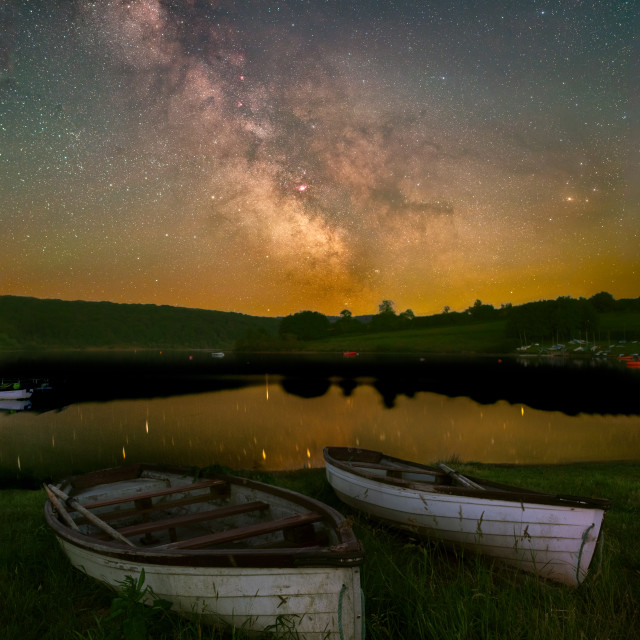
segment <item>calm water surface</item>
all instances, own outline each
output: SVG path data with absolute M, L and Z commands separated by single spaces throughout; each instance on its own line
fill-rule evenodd
M 427 391 L 395 396 L 390 402 L 375 381 L 349 381 L 330 379 L 309 386 L 292 384 L 288 379 L 272 375 L 261 375 L 245 380 L 235 388 L 163 397 L 78 402 L 45 411 L 0 412 L 0 471 L 5 475 L 59 476 L 138 461 L 204 466 L 216 463 L 234 469 L 284 470 L 323 466 L 322 449 L 328 445 L 358 446 L 425 463 L 455 457 L 464 461 L 526 464 L 618 460 L 640 461 L 640 415 L 586 414 L 568 415 L 560 411 L 536 409 L 525 404 L 503 401 L 481 404 L 468 397 L 455 397 Z

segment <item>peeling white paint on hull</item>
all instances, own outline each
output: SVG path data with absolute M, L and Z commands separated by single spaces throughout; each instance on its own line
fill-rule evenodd
M 326 478 L 343 502 L 376 518 L 401 528 L 493 557 L 539 576 L 577 587 L 585 579 L 596 549 L 605 510 L 609 506 L 606 500 L 548 495 L 472 478 L 472 486 L 454 486 L 454 479 L 436 468 L 404 461 L 372 451 L 332 447 L 325 449 Z
M 144 568 L 146 585 L 150 586 L 156 596 L 172 602 L 172 611 L 185 615 L 197 617 L 206 624 L 232 626 L 258 632 L 277 625 L 291 624 L 301 638 L 336 640 L 342 637 L 357 640 L 361 640 L 362 614 L 359 567 L 335 568 L 267 569 L 170 567 L 151 564 L 132 564 L 115 559 L 110 559 L 60 540 L 62 547 L 72 564 L 90 576 L 117 589 L 119 583 L 128 575 L 137 579 Z M 338 616 L 339 610 L 342 624 L 341 637 Z
M 293 633 L 303 640 L 363 640 L 363 603 L 359 577 L 364 553 L 345 517 L 327 505 L 306 496 L 271 485 L 218 473 L 204 474 L 195 479 L 183 469 L 158 467 L 151 465 L 131 465 L 70 478 L 56 486 L 48 485 L 49 500 L 45 503 L 45 517 L 72 564 L 90 576 L 118 589 L 128 575 L 137 581 L 143 570 L 146 584 L 157 597 L 172 602 L 172 610 L 185 616 L 196 616 L 205 624 L 228 625 L 258 632 L 270 629 Z

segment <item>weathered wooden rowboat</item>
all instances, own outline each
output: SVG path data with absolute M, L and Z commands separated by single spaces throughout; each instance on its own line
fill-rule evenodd
M 29 399 L 33 393 L 33 389 L 30 389 L 19 387 L 12 388 L 8 387 L 0 389 L 0 399 L 5 400 L 22 400 Z
M 117 589 L 127 575 L 137 580 L 144 569 L 146 583 L 158 597 L 172 602 L 172 611 L 197 617 L 205 623 L 230 625 L 253 631 L 294 627 L 300 638 L 362 639 L 363 607 L 360 584 L 360 570 L 364 552 L 344 517 L 327 505 L 297 493 L 247 479 L 212 473 L 195 479 L 182 469 L 134 465 L 72 477 L 55 486 L 46 486 L 49 498 L 45 505 L 45 517 L 73 566 Z
M 575 586 L 579 585 L 586 576 L 595 552 L 605 511 L 610 506 L 608 500 L 546 494 L 461 475 L 441 464 L 438 468 L 405 461 L 374 451 L 340 447 L 328 447 L 323 450 L 328 481 L 343 502 L 392 525 L 494 557 L 540 576 Z

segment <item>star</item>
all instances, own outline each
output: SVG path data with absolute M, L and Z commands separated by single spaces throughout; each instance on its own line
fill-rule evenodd
M 531 8 L 524 5 L 461 8 L 439 0 L 426 6 L 401 0 L 391 10 L 371 11 L 367 3 L 306 2 L 265 8 L 258 3 L 224 5 L 184 0 L 74 3 L 53 0 L 45 3 L 12 3 L 0 16 L 0 136 L 0 218 L 7 243 L 0 255 L 4 294 L 162 304 L 202 308 L 285 315 L 306 308 L 337 316 L 348 299 L 354 314 L 375 313 L 381 300 L 389 299 L 419 315 L 468 308 L 477 298 L 496 306 L 564 295 L 587 296 L 606 290 L 619 297 L 637 297 L 638 176 L 629 171 L 632 143 L 627 106 L 638 100 L 638 87 L 630 81 L 634 36 L 631 4 Z M 538 266 L 552 260 L 555 272 L 545 277 Z

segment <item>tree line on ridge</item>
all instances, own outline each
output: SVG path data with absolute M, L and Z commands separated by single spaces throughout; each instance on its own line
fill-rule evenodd
M 302 311 L 283 318 L 279 326 L 280 337 L 293 337 L 300 340 L 322 339 L 334 335 L 341 335 L 424 329 L 451 326 L 459 326 L 499 321 L 504 321 L 505 337 L 517 338 L 522 342 L 555 339 L 590 338 L 600 330 L 600 316 L 604 313 L 640 312 L 640 298 L 616 300 L 609 292 L 601 292 L 589 298 L 560 297 L 554 300 L 542 300 L 515 306 L 509 303 L 496 308 L 479 300 L 462 312 L 451 311 L 449 307 L 445 307 L 442 313 L 428 316 L 416 316 L 411 309 L 397 314 L 393 301 L 383 300 L 379 307 L 379 313 L 363 321 L 354 317 L 348 309 L 343 310 L 338 318 L 332 322 L 324 315 L 314 311 Z M 640 328 L 636 323 L 635 327 L 629 327 L 629 337 L 640 337 Z
M 392 300 L 382 300 L 376 315 L 356 318 L 347 308 L 336 317 L 330 317 L 315 311 L 305 310 L 280 318 L 259 317 L 236 313 L 143 304 L 50 300 L 13 296 L 0 296 L 0 349 L 52 348 L 179 348 L 226 349 L 245 351 L 295 348 L 296 343 L 348 335 L 396 332 L 497 322 L 503 323 L 505 336 L 526 343 L 596 337 L 604 314 L 631 318 L 623 330 L 626 338 L 640 338 L 640 298 L 617 300 L 606 291 L 588 298 L 559 297 L 555 300 L 542 300 L 517 306 L 507 304 L 497 308 L 477 300 L 466 310 L 457 313 L 446 306 L 442 313 L 428 316 L 416 316 L 411 309 L 398 313 Z M 623 338 L 614 331 L 611 339 Z

